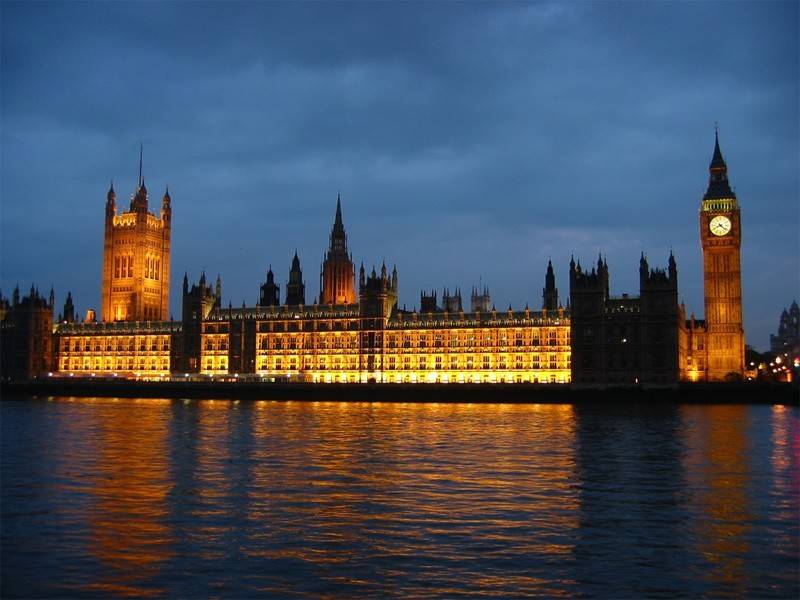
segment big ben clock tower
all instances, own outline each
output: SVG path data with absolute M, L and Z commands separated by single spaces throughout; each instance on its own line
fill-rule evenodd
M 719 381 L 742 376 L 744 372 L 744 335 L 742 323 L 742 309 L 740 255 L 741 229 L 740 211 L 736 196 L 729 186 L 726 164 L 721 153 L 717 133 L 713 157 L 709 167 L 710 175 L 708 188 L 701 203 L 700 214 L 700 234 L 703 253 L 706 330 L 707 378 L 711 381 Z

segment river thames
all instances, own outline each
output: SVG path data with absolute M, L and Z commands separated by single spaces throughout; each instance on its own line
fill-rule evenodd
M 390 597 L 441 598 L 466 597 L 798 597 L 798 546 L 800 410 L 785 406 L 438 404 L 81 399 L 63 398 L 11 400 L 2 401 L 2 597 L 288 597 L 313 598 Z

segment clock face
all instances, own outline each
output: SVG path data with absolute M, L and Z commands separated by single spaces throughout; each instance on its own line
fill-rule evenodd
M 731 222 L 727 217 L 719 215 L 720 216 L 716 216 L 710 221 L 709 226 L 711 233 L 717 236 L 723 236 L 727 234 L 731 229 Z

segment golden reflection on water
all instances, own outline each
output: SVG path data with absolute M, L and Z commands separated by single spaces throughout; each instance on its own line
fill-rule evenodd
M 753 519 L 747 487 L 750 479 L 747 428 L 747 419 L 742 417 L 743 406 L 684 406 L 684 414 L 689 423 L 689 448 L 684 466 L 687 478 L 697 491 L 692 500 L 695 517 L 693 523 L 697 548 L 710 568 L 703 574 L 710 579 L 741 590 L 747 583 L 749 572 L 745 560 L 750 547 L 748 537 Z
M 225 558 L 224 547 L 220 542 L 227 530 L 224 520 L 230 507 L 226 500 L 230 493 L 232 483 L 226 469 L 230 456 L 229 444 L 232 404 L 226 401 L 205 400 L 197 402 L 195 408 L 196 422 L 192 435 L 196 435 L 194 464 L 181 466 L 193 471 L 194 488 L 187 491 L 194 496 L 190 516 L 194 525 L 189 531 L 190 540 L 198 545 L 200 559 L 213 561 Z
M 45 416 L 57 423 L 45 459 L 56 471 L 47 491 L 68 534 L 60 551 L 81 560 L 66 588 L 83 595 L 135 596 L 284 595 L 290 587 L 306 597 L 403 596 L 571 596 L 594 592 L 623 578 L 630 582 L 654 570 L 688 594 L 752 589 L 753 567 L 747 560 L 765 544 L 796 520 L 799 440 L 797 411 L 777 407 L 768 412 L 761 456 L 770 489 L 754 494 L 755 474 L 748 407 L 690 406 L 655 412 L 549 405 L 187 401 L 54 399 Z M 769 509 L 773 529 L 753 537 L 753 523 Z M 784 560 L 796 560 L 798 549 L 785 539 L 780 546 Z M 594 565 L 624 565 L 624 576 L 591 570 Z M 644 528 L 617 536 L 620 523 Z M 631 548 L 617 547 L 617 537 L 626 539 Z
M 348 576 L 336 573 L 335 565 L 351 561 L 362 551 L 383 566 L 373 575 L 389 584 L 403 573 L 402 565 L 444 561 L 462 564 L 458 588 L 435 588 L 443 595 L 463 593 L 465 586 L 483 594 L 517 580 L 522 589 L 552 596 L 565 595 L 568 582 L 530 576 L 524 569 L 496 574 L 490 568 L 468 563 L 476 551 L 502 552 L 548 560 L 571 554 L 574 529 L 578 527 L 578 498 L 575 490 L 574 417 L 572 406 L 537 405 L 361 404 L 316 402 L 292 406 L 256 404 L 256 417 L 252 422 L 252 488 L 247 504 L 249 522 L 282 521 L 285 535 L 301 540 L 303 544 L 276 543 L 268 527 L 256 532 L 244 550 L 249 556 L 333 567 L 323 575 L 333 583 L 342 583 Z M 277 430 L 270 421 L 270 416 L 284 425 Z M 532 531 L 521 542 L 520 529 Z M 274 479 L 276 469 L 283 476 L 279 482 Z
M 163 411 L 169 406 L 170 400 L 148 400 L 146 410 L 133 410 L 123 404 L 115 406 L 103 401 L 97 401 L 96 461 L 90 492 L 93 499 L 88 521 L 89 535 L 89 551 L 102 565 L 97 580 L 87 583 L 85 590 L 99 591 L 117 596 L 148 596 L 157 594 L 158 590 L 139 584 L 155 576 L 162 564 L 171 559 L 173 534 L 167 523 L 166 497 L 172 485 L 166 461 L 169 454 L 167 439 L 168 416 Z

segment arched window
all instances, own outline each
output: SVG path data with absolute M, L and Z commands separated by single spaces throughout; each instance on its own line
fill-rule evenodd
M 160 271 L 160 259 L 156 259 L 155 262 L 155 278 L 158 282 L 159 279 Z
M 127 276 L 129 277 L 133 277 L 133 256 L 131 253 L 128 258 L 128 271 Z
M 114 262 L 114 278 L 119 278 L 120 276 L 120 257 L 115 257 Z

